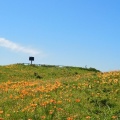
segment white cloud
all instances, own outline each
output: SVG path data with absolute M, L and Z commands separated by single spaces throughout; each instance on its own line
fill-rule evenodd
M 16 51 L 19 52 L 20 52 L 32 55 L 36 55 L 40 54 L 40 52 L 33 49 L 29 48 L 19 45 L 18 44 L 11 41 L 7 40 L 4 38 L 0 38 L 0 46 L 3 47 L 10 49 L 16 52 Z

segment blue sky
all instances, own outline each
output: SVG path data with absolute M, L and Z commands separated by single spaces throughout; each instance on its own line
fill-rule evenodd
M 102 71 L 119 70 L 120 68 L 120 47 L 119 49 L 120 43 L 120 1 L 118 0 L 112 1 L 114 0 L 4 0 L 0 0 L 0 59 L 1 57 L 0 64 L 3 65 L 18 63 L 29 63 L 28 57 L 34 55 L 35 59 L 34 63 L 44 64 L 63 65 L 86 67 L 86 64 L 88 68 L 93 67 Z

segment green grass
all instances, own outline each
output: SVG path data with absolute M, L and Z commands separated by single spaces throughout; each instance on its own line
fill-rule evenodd
M 0 66 L 0 119 L 9 120 L 67 120 L 88 120 L 86 119 L 95 120 L 119 120 L 120 118 L 120 78 L 120 72 L 118 71 L 110 72 L 106 73 L 102 73 L 97 70 L 93 68 L 88 69 L 76 67 L 66 67 L 44 66 L 27 66 L 18 64 L 16 65 Z

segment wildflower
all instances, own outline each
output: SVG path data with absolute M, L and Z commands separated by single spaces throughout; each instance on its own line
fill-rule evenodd
M 74 100 L 78 103 L 80 102 L 80 99 L 78 99 Z
M 13 97 L 12 93 L 9 97 L 11 100 Z
M 72 117 L 68 117 L 67 120 L 73 120 L 73 118 Z
M 8 117 L 11 115 L 9 114 L 5 115 Z
M 114 79 L 114 83 L 118 83 L 118 79 Z
M 57 101 L 57 104 L 62 104 L 62 101 Z
M 0 118 L 0 120 L 5 120 L 2 118 Z
M 90 119 L 91 117 L 90 116 L 86 116 L 86 119 Z
M 3 111 L 1 109 L 0 114 L 3 114 Z
M 119 118 L 116 116 L 112 116 L 112 120 L 113 119 Z
M 32 107 L 36 107 L 38 105 L 36 104 L 31 104 Z
M 56 106 L 53 107 L 56 109 Z
M 49 114 L 53 114 L 53 112 L 55 111 L 51 110 L 50 109 Z
M 52 99 L 48 102 L 53 103 L 54 103 L 55 105 L 56 101 Z
M 59 111 L 60 111 L 64 110 L 61 108 L 56 109 Z
M 47 117 L 45 116 L 41 116 L 41 119 L 45 119 Z

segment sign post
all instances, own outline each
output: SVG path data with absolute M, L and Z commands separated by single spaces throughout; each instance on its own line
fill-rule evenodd
M 34 61 L 34 57 L 29 57 L 29 61 L 31 61 L 31 65 L 32 65 L 32 61 Z

